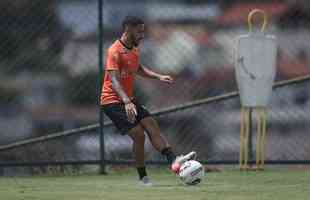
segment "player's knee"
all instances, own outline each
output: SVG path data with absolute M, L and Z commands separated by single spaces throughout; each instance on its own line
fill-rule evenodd
M 160 137 L 161 133 L 159 129 L 154 129 L 152 130 L 148 130 L 147 133 L 150 138 L 153 138 Z

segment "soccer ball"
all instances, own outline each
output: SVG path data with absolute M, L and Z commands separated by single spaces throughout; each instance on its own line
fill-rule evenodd
M 178 174 L 182 182 L 188 185 L 195 185 L 201 182 L 205 172 L 204 173 L 204 168 L 200 162 L 193 160 L 189 160 L 182 164 L 180 168 L 179 174 Z

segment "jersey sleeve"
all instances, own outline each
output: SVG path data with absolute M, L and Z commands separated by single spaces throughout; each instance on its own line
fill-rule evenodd
M 106 70 L 119 70 L 120 68 L 120 55 L 118 51 L 114 50 L 110 50 L 108 53 L 106 63 Z

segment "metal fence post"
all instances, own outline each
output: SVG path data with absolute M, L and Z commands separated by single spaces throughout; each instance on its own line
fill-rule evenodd
M 253 119 L 253 109 L 251 106 L 249 114 L 250 121 L 249 122 L 249 135 L 248 152 L 250 164 L 251 166 L 254 159 L 253 156 L 254 158 L 253 153 L 253 123 L 252 125 L 253 121 L 252 123 Z
M 102 88 L 103 72 L 103 0 L 98 0 L 98 55 L 99 75 L 99 86 L 98 88 L 100 89 L 98 93 L 99 99 L 99 105 L 100 103 L 100 96 Z M 104 118 L 103 113 L 101 109 L 101 106 L 99 106 L 99 121 L 100 127 L 99 125 L 100 139 L 100 174 L 106 174 L 105 161 L 105 148 L 104 133 L 103 129 L 104 123 Z

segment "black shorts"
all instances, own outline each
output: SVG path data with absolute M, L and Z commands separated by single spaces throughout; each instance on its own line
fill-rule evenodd
M 137 112 L 136 121 L 132 124 L 128 119 L 124 103 L 113 103 L 105 105 L 102 105 L 101 108 L 108 117 L 109 117 L 120 132 L 123 135 L 127 134 L 129 130 L 130 130 L 138 125 L 142 119 L 143 119 L 150 116 L 150 114 L 148 110 L 142 105 L 135 101 L 132 102 L 136 105 Z

